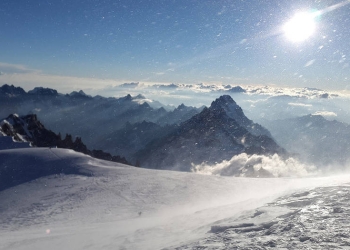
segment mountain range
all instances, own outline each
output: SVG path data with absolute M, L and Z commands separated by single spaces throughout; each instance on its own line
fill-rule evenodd
M 71 146 L 67 148 L 79 148 L 80 152 L 88 152 L 88 148 L 101 150 L 106 158 L 112 159 L 112 155 L 119 155 L 131 164 L 149 168 L 172 169 L 190 171 L 193 164 L 215 164 L 241 153 L 254 154 L 287 155 L 287 151 L 303 162 L 321 167 L 333 166 L 345 166 L 350 160 L 350 125 L 334 120 L 328 120 L 318 115 L 310 115 L 294 118 L 274 120 L 260 120 L 264 127 L 252 121 L 246 117 L 241 107 L 228 95 L 224 95 L 213 101 L 209 107 L 189 107 L 182 104 L 173 109 L 158 102 L 150 100 L 142 95 L 133 96 L 129 95 L 118 98 L 94 97 L 87 95 L 82 91 L 74 91 L 69 94 L 61 94 L 57 90 L 38 87 L 26 92 L 22 88 L 8 85 L 3 85 L 0 89 L 0 115 L 4 117 L 3 121 L 20 119 L 9 115 L 17 113 L 25 124 L 31 124 L 50 132 L 38 132 L 32 138 L 28 139 L 24 129 L 14 134 L 9 130 L 0 132 L 0 134 L 13 136 L 16 141 L 23 141 L 15 144 L 10 137 L 3 137 L 0 142 L 0 150 L 9 147 L 16 148 L 35 146 L 60 145 L 56 142 L 58 134 L 70 134 L 69 138 L 62 138 Z M 83 147 L 73 145 L 77 139 L 85 142 Z M 22 139 L 17 137 L 23 135 Z M 46 140 L 41 141 L 45 136 Z
M 120 135 L 128 123 L 152 122 L 162 126 L 178 124 L 188 119 L 199 112 L 204 108 L 189 107 L 182 105 L 172 110 L 167 106 L 158 107 L 162 104 L 156 101 L 150 101 L 142 95 L 133 97 L 129 95 L 119 98 L 107 98 L 100 96 L 91 97 L 82 91 L 77 92 L 75 91 L 69 94 L 60 94 L 56 90 L 52 89 L 38 87 L 26 92 L 22 88 L 8 85 L 3 85 L 0 89 L 0 117 L 4 118 L 11 114 L 15 113 L 21 116 L 31 114 L 36 114 L 39 120 L 49 129 L 57 133 L 68 133 L 74 136 L 83 138 L 86 145 L 90 148 L 96 148 L 96 143 L 103 150 L 112 154 L 121 154 L 126 151 L 119 150 L 118 138 L 115 138 L 116 131 L 121 130 Z M 104 141 L 109 140 L 113 138 L 112 142 L 106 143 L 106 148 Z
M 98 148 L 108 153 L 122 155 L 133 164 L 148 168 L 167 169 L 186 171 L 191 171 L 192 165 L 204 163 L 211 164 L 230 159 L 234 156 L 243 153 L 249 154 L 268 155 L 278 154 L 282 156 L 287 155 L 286 151 L 274 141 L 269 131 L 260 125 L 255 123 L 246 117 L 243 111 L 229 95 L 224 95 L 213 101 L 209 108 L 205 107 L 197 108 L 181 105 L 170 111 L 163 107 L 155 109 L 149 105 L 144 96 L 140 95 L 133 97 L 129 95 L 121 98 L 107 98 L 98 96 L 92 97 L 87 95 L 82 91 L 64 95 L 52 89 L 36 88 L 27 92 L 20 88 L 7 85 L 0 87 L 1 102 L 16 104 L 11 106 L 7 112 L 14 110 L 30 113 L 38 112 L 38 115 L 17 116 L 11 115 L 10 119 L 30 119 L 24 124 L 31 124 L 35 120 L 39 129 L 44 126 L 54 127 L 48 136 L 41 132 L 36 134 L 28 141 L 37 146 L 50 146 L 55 145 L 61 148 L 61 140 L 70 145 L 69 148 L 92 155 L 94 154 L 86 148 Z M 56 133 L 69 133 L 68 138 L 62 139 Z M 26 129 L 22 129 L 18 134 L 25 135 Z M 81 140 L 87 141 L 86 146 Z M 74 145 L 80 143 L 85 146 Z M 6 112 L 2 108 L 2 113 Z

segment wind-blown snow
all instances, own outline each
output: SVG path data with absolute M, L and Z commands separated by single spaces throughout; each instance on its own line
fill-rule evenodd
M 266 170 L 270 173 L 275 177 L 304 177 L 314 173 L 316 167 L 300 163 L 297 159 L 290 157 L 287 159 L 282 159 L 279 155 L 275 154 L 271 156 L 259 155 L 247 155 L 246 152 L 238 155 L 234 156 L 228 161 L 225 160 L 220 163 L 213 165 L 208 165 L 204 163 L 197 165 L 192 165 L 192 171 L 197 173 L 213 175 L 228 176 L 245 176 L 245 172 L 251 168 L 253 168 L 252 171 Z
M 60 149 L 32 148 L 33 149 L 0 150 L 0 171 L 9 166 L 20 169 L 32 164 L 41 169 L 63 166 L 79 169 L 78 174 L 65 175 L 61 174 L 50 175 L 0 191 L 0 249 L 146 249 L 159 249 L 176 245 L 181 245 L 208 235 L 213 222 L 238 216 L 241 212 L 259 207 L 282 195 L 309 188 L 342 183 L 348 181 L 349 176 L 341 176 L 322 178 L 285 178 L 255 179 L 201 175 L 188 173 L 142 169 L 100 160 L 69 150 Z

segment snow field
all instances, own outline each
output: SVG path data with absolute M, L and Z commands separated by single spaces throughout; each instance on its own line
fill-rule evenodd
M 79 170 L 70 175 L 60 174 L 49 175 L 0 191 L 0 249 L 161 249 L 167 247 L 185 245 L 212 234 L 212 226 L 218 224 L 231 225 L 237 217 L 250 210 L 255 209 L 283 195 L 320 186 L 338 185 L 349 180 L 349 175 L 318 178 L 273 178 L 269 179 L 224 177 L 203 175 L 170 171 L 161 171 L 136 168 L 100 160 L 69 150 L 60 149 L 32 148 L 33 149 L 0 150 L 0 168 L 9 167 L 20 169 L 32 164 L 39 168 L 66 167 Z M 271 218 L 275 216 L 273 212 Z

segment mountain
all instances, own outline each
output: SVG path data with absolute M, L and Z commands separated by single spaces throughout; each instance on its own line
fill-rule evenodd
M 18 145 L 26 145 L 25 142 L 30 143 L 31 146 L 40 147 L 54 147 L 70 149 L 92 156 L 96 158 L 101 159 L 128 164 L 129 164 L 124 157 L 117 156 L 113 156 L 100 150 L 89 150 L 78 136 L 74 141 L 71 135 L 67 134 L 65 138 L 61 139 L 61 134 L 56 134 L 50 130 L 46 129 L 42 123 L 38 120 L 36 115 L 34 114 L 19 117 L 17 114 L 10 114 L 7 118 L 0 121 L 0 133 L 3 135 L 0 139 L 1 142 L 0 145 L 5 143 L 5 137 L 12 137 L 14 141 L 23 142 Z M 6 145 L 2 145 L 2 148 L 6 148 Z M 8 148 L 13 146 L 12 143 Z M 20 146 L 15 145 L 16 148 Z M 6 142 L 9 142 L 8 138 Z
M 346 166 L 350 159 L 350 125 L 345 123 L 339 122 L 335 120 L 331 121 L 319 115 L 307 115 L 301 117 L 270 121 L 265 121 L 264 125 L 272 132 L 273 136 L 279 144 L 288 150 L 289 152 L 298 154 L 303 161 L 315 164 L 321 167 L 325 167 L 331 165 L 335 166 L 339 165 Z
M 184 122 L 172 133 L 147 145 L 146 149 L 137 153 L 137 156 L 141 163 L 141 166 L 148 167 L 186 171 L 191 169 L 192 164 L 198 164 L 205 163 L 210 164 L 230 159 L 235 155 L 246 153 L 250 155 L 255 154 L 286 154 L 285 150 L 276 144 L 274 140 L 269 136 L 269 132 L 261 126 L 250 121 L 244 114 L 241 108 L 234 102 L 230 96 L 225 95 L 215 100 L 209 108 L 205 108 L 202 112 L 194 116 L 190 119 Z

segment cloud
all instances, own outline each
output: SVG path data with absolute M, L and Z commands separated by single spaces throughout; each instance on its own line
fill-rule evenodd
M 12 74 L 19 73 L 38 73 L 41 71 L 33 69 L 27 67 L 23 65 L 17 64 L 12 64 L 8 63 L 0 62 L 0 70 L 1 74 L 0 75 Z
M 124 83 L 120 85 L 119 86 L 119 87 L 128 88 L 135 88 L 139 86 L 139 82 L 132 82 L 130 83 Z
M 177 85 L 173 83 L 171 84 L 167 84 L 155 85 L 153 86 L 159 88 L 163 89 L 161 88 L 166 89 L 174 89 L 178 88 L 178 85 Z
M 197 173 L 210 175 L 231 176 L 244 175 L 244 173 L 249 167 L 253 167 L 254 171 L 265 170 L 272 174 L 273 176 L 278 177 L 291 177 L 298 176 L 296 177 L 306 176 L 313 172 L 316 168 L 312 166 L 300 163 L 299 161 L 291 157 L 285 160 L 276 154 L 272 156 L 254 155 L 249 156 L 245 153 L 235 156 L 230 160 L 226 161 L 213 165 L 208 165 L 203 163 L 199 165 L 192 165 L 192 171 Z
M 98 90 L 114 88 L 118 86 L 127 89 L 147 88 L 162 89 L 166 89 L 174 91 L 192 91 L 192 95 L 198 93 L 214 93 L 227 91 L 227 85 L 217 81 L 186 84 L 187 83 L 155 82 L 145 80 L 141 82 L 128 79 L 112 79 L 90 78 L 70 76 L 45 74 L 40 70 L 30 68 L 24 65 L 0 62 L 0 84 L 10 84 L 19 85 L 28 90 L 38 86 L 53 88 L 70 93 L 71 91 L 83 89 L 93 95 L 93 90 Z M 233 84 L 243 80 L 234 77 L 230 86 L 239 86 L 246 91 L 247 95 L 278 96 L 286 96 L 311 99 L 330 98 L 340 97 L 345 95 L 349 96 L 349 92 L 332 92 L 314 88 L 284 88 L 273 86 L 264 86 L 240 84 L 241 85 Z
M 350 91 L 326 91 L 321 89 L 304 87 L 306 88 L 298 88 L 286 87 L 282 88 L 274 86 L 243 86 L 247 93 L 252 95 L 256 94 L 269 96 L 273 97 L 280 96 L 287 96 L 299 98 L 316 99 L 325 98 L 346 97 L 350 97 Z
M 307 107 L 312 107 L 312 104 L 297 103 L 288 103 L 288 105 L 292 106 Z
M 338 115 L 334 112 L 328 111 L 317 111 L 311 115 L 320 115 L 326 117 L 335 117 Z
M 78 77 L 53 75 L 43 74 L 36 72 L 29 72 L 27 73 L 22 73 L 6 74 L 0 75 L 0 84 L 11 84 L 23 87 L 26 90 L 30 90 L 37 86 L 44 87 L 52 88 L 56 89 L 62 93 L 69 93 L 75 90 L 79 90 L 81 89 L 88 90 L 89 93 L 92 90 L 97 90 L 102 89 L 108 86 L 115 85 L 119 85 L 125 81 L 121 81 L 110 79 L 86 78 Z
M 235 100 L 242 108 L 248 117 L 257 122 L 262 122 L 264 118 L 270 120 L 283 119 L 310 114 L 322 110 L 327 110 L 329 113 L 317 113 L 327 117 L 332 117 L 336 116 L 339 121 L 350 123 L 350 119 L 347 112 L 343 107 L 350 104 L 350 91 L 326 91 L 314 88 L 296 88 L 280 87 L 273 85 L 267 86 L 238 84 L 234 79 L 229 85 L 216 82 L 175 83 L 163 81 L 148 81 L 137 79 L 107 79 L 46 74 L 39 70 L 33 69 L 26 66 L 1 62 L 0 65 L 0 86 L 3 84 L 11 84 L 21 87 L 27 91 L 37 87 L 43 87 L 56 89 L 59 93 L 68 93 L 81 90 L 90 95 L 100 95 L 108 97 L 120 97 L 128 94 L 135 95 L 142 94 L 151 99 L 159 101 L 166 105 L 172 105 L 177 106 L 183 103 L 187 105 L 199 107 L 203 105 L 209 106 L 213 100 L 223 94 L 231 94 Z M 233 93 L 227 92 L 229 88 L 233 88 L 239 86 L 247 92 L 243 93 Z

